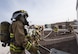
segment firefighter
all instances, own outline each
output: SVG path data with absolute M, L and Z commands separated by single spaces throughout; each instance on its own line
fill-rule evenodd
M 41 34 L 41 36 L 44 36 L 44 31 L 42 30 L 44 30 L 43 26 L 39 26 L 39 30 Z
M 40 26 L 36 25 L 35 25 L 34 29 L 35 27 L 35 34 L 38 40 L 40 40 L 41 33 L 40 29 L 41 30 Z
M 68 28 L 69 33 L 72 33 L 74 29 L 72 25 L 70 24 L 69 23 Z
M 10 44 L 10 50 L 11 54 L 25 54 L 25 50 L 28 50 L 29 52 L 32 51 L 34 52 L 36 50 L 35 46 L 28 41 L 27 38 L 24 37 L 27 35 L 27 32 L 24 27 L 25 25 L 29 26 L 29 24 L 27 20 L 28 14 L 26 11 L 22 10 L 17 10 L 19 11 L 14 12 L 12 18 L 11 17 L 12 23 L 10 31 L 10 39 L 11 37 Z
M 39 47 L 39 43 L 41 35 L 41 31 L 39 30 L 41 30 L 40 26 L 36 25 L 35 24 L 34 29 L 32 32 L 32 40 L 33 38 L 32 43 L 33 44 L 37 47 L 37 54 L 40 54 Z
M 56 24 L 53 29 L 54 35 L 55 36 L 57 36 L 58 32 L 58 26 Z

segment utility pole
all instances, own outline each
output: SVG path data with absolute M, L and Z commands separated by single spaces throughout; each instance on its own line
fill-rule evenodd
M 78 0 L 77 1 L 76 7 L 77 15 L 77 26 L 78 24 Z M 78 30 L 78 27 L 77 28 Z
M 76 26 L 77 24 L 77 29 L 78 31 L 78 0 L 77 0 L 76 7 L 77 15 L 77 19 Z M 77 33 L 74 33 L 76 34 L 77 46 L 78 44 L 78 34 L 77 34 L 78 32 L 76 31 Z

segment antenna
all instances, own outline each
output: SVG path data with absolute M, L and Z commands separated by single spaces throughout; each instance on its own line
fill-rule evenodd
M 69 19 L 68 17 L 68 21 L 69 23 Z

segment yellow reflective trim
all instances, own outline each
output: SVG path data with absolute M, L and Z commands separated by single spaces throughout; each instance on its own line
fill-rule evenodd
M 33 45 L 29 42 L 28 41 L 26 48 L 28 51 L 31 47 Z
M 22 52 L 24 50 L 17 50 L 13 48 L 10 47 L 10 51 L 11 50 L 15 52 Z
M 14 34 L 12 33 L 10 33 L 10 38 L 14 38 Z
M 29 50 L 31 48 L 32 44 L 30 44 L 27 50 Z
M 30 42 L 28 42 L 26 46 L 26 50 L 30 44 Z
M 10 35 L 15 35 L 12 33 L 10 33 Z
M 58 32 L 58 28 L 55 27 L 53 30 L 54 32 Z
M 14 38 L 14 36 L 10 36 L 10 38 Z
M 17 47 L 12 44 L 10 44 L 10 47 L 12 47 L 16 49 L 22 49 L 19 47 Z

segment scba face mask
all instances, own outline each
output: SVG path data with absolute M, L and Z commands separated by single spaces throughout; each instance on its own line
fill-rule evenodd
M 22 18 L 21 16 L 20 21 L 24 23 L 22 24 L 29 26 L 29 21 L 28 23 L 27 18 L 23 17 Z

